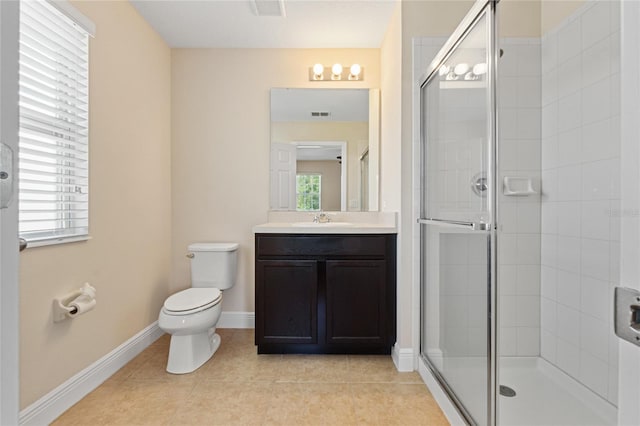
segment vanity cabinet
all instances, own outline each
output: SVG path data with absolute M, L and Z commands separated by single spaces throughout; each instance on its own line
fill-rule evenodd
M 396 234 L 359 235 L 355 234 L 308 235 L 304 234 L 256 234 L 256 343 L 259 353 L 336 353 L 389 354 L 395 341 L 396 317 Z

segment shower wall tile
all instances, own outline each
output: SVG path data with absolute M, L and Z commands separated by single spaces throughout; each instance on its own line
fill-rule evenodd
M 539 40 L 529 40 L 529 43 L 518 45 L 517 62 L 517 77 L 541 76 L 541 69 L 540 65 L 541 57 L 540 44 Z M 539 100 L 539 93 L 535 95 Z
M 541 151 L 540 140 L 538 137 L 537 139 L 528 139 L 520 140 L 517 145 L 517 157 L 516 168 L 521 171 L 540 172 Z
M 541 105 L 547 105 L 549 104 L 558 98 L 558 71 L 555 67 L 549 71 L 544 71 L 541 77 Z
M 581 241 L 581 255 L 582 269 L 581 271 L 583 276 L 608 281 L 610 278 L 610 257 L 609 253 L 611 242 L 604 240 L 599 240 L 583 238 Z
M 515 265 L 500 265 L 499 270 L 499 275 L 501 279 L 500 295 L 505 296 L 514 296 L 518 294 L 518 277 L 517 273 L 518 267 Z
M 600 320 L 592 317 L 589 315 L 583 314 L 581 315 L 580 326 L 581 330 L 580 337 L 581 350 L 594 356 L 606 363 L 608 359 L 608 325 L 606 321 Z
M 581 30 L 581 24 L 580 19 L 574 19 L 573 21 L 569 21 L 565 26 L 558 31 L 558 56 L 559 60 L 567 60 L 577 55 L 579 55 L 582 49 Z
M 500 266 L 498 279 L 500 298 L 500 328 L 501 356 L 538 356 L 540 352 L 540 235 L 541 221 L 540 196 L 522 197 L 507 197 L 501 194 L 499 201 L 499 221 L 500 225 L 498 262 Z M 504 54 L 500 60 L 499 96 L 500 114 L 499 144 L 500 178 L 507 176 L 532 177 L 536 189 L 540 189 L 541 137 L 542 133 L 541 118 L 542 114 L 557 115 L 557 109 L 543 111 L 541 106 L 542 88 L 540 63 L 542 59 L 539 39 L 514 39 L 500 40 Z
M 611 49 L 610 51 L 611 41 L 611 37 L 603 40 L 585 50 L 582 56 L 582 86 L 586 87 L 591 85 L 610 76 L 611 64 Z
M 620 201 L 619 186 L 620 152 L 620 85 L 619 81 L 620 65 L 619 2 L 592 0 L 585 4 L 556 28 L 543 35 L 541 44 L 542 64 L 541 88 L 542 110 L 541 168 L 542 172 L 541 271 L 541 356 L 615 405 L 617 398 L 617 354 L 613 344 L 612 305 L 612 288 L 619 280 Z
M 582 167 L 579 165 L 572 165 L 564 167 L 559 167 L 557 171 L 558 187 L 558 195 L 557 200 L 562 201 L 573 201 L 581 199 L 582 175 Z
M 541 297 L 545 300 L 553 301 L 554 304 L 557 299 L 557 269 L 553 267 L 543 265 L 541 268 Z M 543 245 L 542 249 L 543 253 L 545 249 Z
M 580 164 L 581 162 L 581 157 L 575 153 L 580 153 L 581 147 L 581 128 L 576 128 L 560 133 L 558 136 L 557 163 L 558 166 L 566 166 Z
M 500 336 L 500 354 L 503 356 L 517 356 L 517 340 L 516 327 L 506 327 L 501 327 Z
M 611 12 L 609 2 L 603 1 L 598 2 L 592 7 L 585 11 L 581 17 L 582 25 L 582 50 L 586 50 L 592 45 L 605 38 L 611 34 Z
M 557 343 L 555 335 L 547 330 L 543 329 L 541 332 L 541 356 L 551 363 L 555 363 L 556 361 Z
M 617 404 L 618 396 L 618 366 L 609 366 L 609 372 L 608 395 L 608 400 L 613 404 Z
M 612 101 L 611 97 L 612 83 L 612 79 L 607 77 L 589 86 L 587 86 L 581 91 L 583 100 L 582 105 L 582 116 L 583 124 L 593 123 L 594 122 L 609 118 L 611 115 Z
M 582 278 L 582 289 L 580 307 L 580 311 L 588 314 L 602 321 L 607 321 L 609 318 L 609 308 L 601 302 L 607 300 L 609 296 L 609 282 L 587 277 Z
M 541 301 L 541 326 L 542 330 L 550 332 L 555 332 L 557 325 L 557 303 L 548 299 L 542 298 Z
M 581 88 L 581 81 L 582 65 L 580 56 L 576 56 L 561 63 L 558 68 L 558 94 L 560 98 L 577 93 Z
M 609 372 L 607 363 L 595 357 L 584 351 L 581 351 L 580 356 L 580 370 L 579 377 L 581 382 L 600 395 L 606 395 L 608 391 Z
M 561 339 L 556 339 L 556 365 L 574 378 L 579 378 L 580 370 L 580 351 L 578 347 Z
M 516 333 L 517 331 L 517 356 L 529 356 L 533 353 L 540 354 L 540 327 L 518 327 Z
M 582 99 L 582 94 L 579 90 L 578 92 L 574 92 L 564 97 L 561 96 L 558 102 L 558 131 L 563 132 L 577 128 L 581 124 L 582 110 L 583 106 Z
M 551 73 L 558 67 L 558 37 L 556 33 L 552 33 L 547 36 L 546 43 L 542 43 L 541 48 L 541 62 L 542 80 L 544 84 L 544 80 L 545 76 Z
M 581 215 L 582 219 L 580 233 L 584 238 L 602 240 L 611 240 L 611 231 L 609 222 L 611 213 L 611 200 L 600 200 L 590 201 L 588 200 L 581 203 Z
M 517 287 L 516 291 L 519 296 L 540 296 L 540 267 L 537 265 L 517 265 Z
M 580 201 L 563 201 L 555 203 L 557 218 L 558 234 L 563 236 L 574 237 L 579 237 L 581 234 L 581 221 L 582 223 L 581 205 Z
M 614 144 L 608 143 L 611 139 L 615 140 L 619 140 L 619 135 L 616 139 L 612 133 L 619 127 L 619 123 L 613 119 L 608 119 L 586 125 L 582 129 L 582 139 L 581 158 L 583 162 L 591 162 L 606 158 L 614 158 L 619 156 L 619 144 Z
M 536 296 L 516 296 L 516 327 L 540 327 L 540 298 Z M 539 338 L 536 335 L 536 340 Z
M 580 305 L 581 301 L 580 296 L 580 274 L 569 272 L 561 270 L 557 270 L 557 279 L 556 292 L 557 302 L 577 310 L 580 309 Z

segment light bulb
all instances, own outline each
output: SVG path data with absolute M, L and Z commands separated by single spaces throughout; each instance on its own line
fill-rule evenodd
M 464 63 L 459 63 L 461 64 L 457 64 L 454 68 L 454 73 L 459 76 L 461 76 L 465 74 L 469 71 L 470 68 L 468 64 Z
M 473 66 L 473 73 L 476 75 L 482 75 L 486 73 L 487 71 L 487 64 L 485 63 L 479 63 Z
M 322 75 L 324 70 L 324 66 L 321 64 L 318 63 L 313 66 L 313 71 L 314 75 L 319 76 L 321 76 Z
M 350 68 L 350 74 L 354 76 L 358 76 L 361 72 L 361 66 L 358 64 L 353 64 Z
M 338 76 L 342 74 L 343 66 L 340 64 L 337 63 L 332 66 L 332 73 L 333 75 Z
M 440 76 L 444 76 L 448 74 L 450 70 L 450 67 L 444 64 L 440 66 L 439 70 L 439 74 Z
M 477 80 L 479 78 L 473 72 L 469 72 L 465 74 L 464 80 L 471 81 Z

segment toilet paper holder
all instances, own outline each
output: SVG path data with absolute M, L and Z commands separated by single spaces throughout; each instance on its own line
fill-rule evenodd
M 88 283 L 85 283 L 82 287 L 67 294 L 61 297 L 54 298 L 53 303 L 53 322 L 60 322 L 70 318 L 74 318 L 79 315 L 91 310 L 95 307 L 96 302 L 95 298 L 96 294 L 96 289 Z

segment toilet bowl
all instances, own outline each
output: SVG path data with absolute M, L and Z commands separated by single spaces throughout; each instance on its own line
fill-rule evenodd
M 192 287 L 174 294 L 167 298 L 159 314 L 158 325 L 165 332 L 172 335 L 166 371 L 173 374 L 186 374 L 194 371 L 210 359 L 221 344 L 221 337 L 214 332 L 222 311 L 222 290 L 232 287 L 235 281 L 236 256 L 237 244 L 229 243 L 201 243 L 189 245 L 191 264 Z
M 220 290 L 213 288 L 189 288 L 171 296 L 166 300 L 159 316 L 158 324 L 160 328 L 171 335 L 170 351 L 166 370 L 170 373 L 177 374 L 189 373 L 197 369 L 210 359 L 218 348 L 221 340 L 219 335 L 215 333 L 215 327 L 222 311 L 221 306 L 222 296 Z

